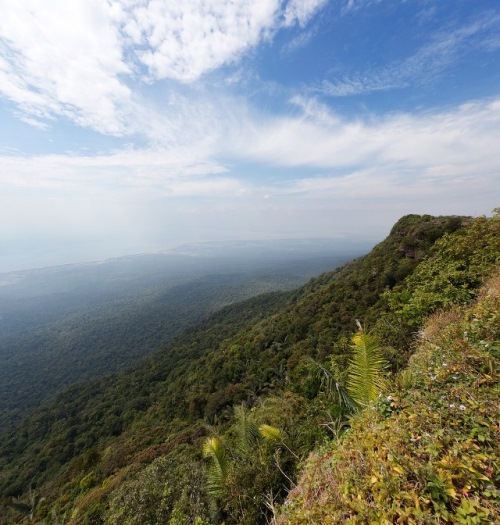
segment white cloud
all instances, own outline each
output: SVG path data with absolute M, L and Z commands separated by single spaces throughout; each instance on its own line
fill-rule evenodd
M 12 155 L 0 156 L 3 168 L 0 178 L 1 187 L 36 189 L 70 190 L 87 193 L 100 192 L 127 195 L 136 200 L 146 199 L 162 195 L 185 194 L 190 187 L 193 195 L 206 194 L 211 188 L 215 191 L 222 188 L 224 179 L 221 175 L 227 171 L 221 164 L 199 156 L 200 152 L 194 149 L 180 149 L 167 151 L 151 150 L 125 150 L 106 155 L 96 156 L 43 155 L 32 157 L 23 157 Z M 209 180 L 204 180 L 207 175 L 216 176 Z M 226 183 L 228 190 L 235 187 Z
M 2 2 L 0 22 L 0 92 L 15 103 L 27 114 L 41 118 L 62 115 L 70 118 L 80 125 L 97 129 L 106 133 L 125 134 L 125 124 L 117 108 L 130 98 L 131 92 L 118 76 L 130 73 L 130 69 L 123 59 L 120 38 L 116 27 L 111 22 L 116 16 L 116 9 L 108 3 L 99 0 L 71 1 L 54 1 L 49 4 L 31 0 L 21 2 L 9 1 Z
M 156 198 L 176 196 L 191 197 L 211 195 L 231 199 L 238 197 L 247 200 L 265 196 L 291 198 L 295 195 L 312 199 L 369 197 L 385 199 L 404 195 L 408 198 L 441 194 L 452 191 L 466 202 L 468 194 L 500 194 L 500 180 L 497 169 L 500 164 L 500 99 L 472 102 L 448 111 L 414 115 L 401 113 L 382 117 L 369 116 L 353 120 L 343 119 L 315 100 L 295 97 L 292 102 L 302 112 L 300 116 L 286 118 L 266 117 L 251 112 L 235 103 L 206 144 L 171 148 L 129 149 L 95 157 L 58 155 L 23 157 L 13 152 L 0 157 L 3 168 L 0 179 L 3 188 L 37 188 L 58 191 L 72 190 L 119 195 L 138 202 Z M 298 179 L 276 179 L 272 184 L 261 177 L 259 182 L 247 180 L 240 165 L 247 161 L 262 164 L 261 172 L 265 174 L 267 167 L 303 168 L 306 173 L 316 173 Z M 231 159 L 233 167 L 217 158 Z
M 312 89 L 312 91 L 317 91 L 332 97 L 342 97 L 400 88 L 407 87 L 407 79 L 401 79 L 399 73 L 394 75 L 385 71 L 382 75 L 379 74 L 353 78 L 345 76 L 337 81 L 333 81 L 326 80 L 322 81 L 320 85 Z
M 21 113 L 17 115 L 19 119 L 20 120 L 33 127 L 38 128 L 44 130 L 48 129 L 48 124 L 44 122 L 31 117 L 22 113 Z
M 300 33 L 294 38 L 285 44 L 282 48 L 282 52 L 287 53 L 291 53 L 297 50 L 306 46 L 317 33 L 317 26 L 307 31 L 304 31 Z
M 295 25 L 304 26 L 309 18 L 323 6 L 324 0 L 291 1 L 279 0 L 264 0 L 257 2 L 242 0 L 191 0 L 187 2 L 156 0 L 56 0 L 46 4 L 37 0 L 2 0 L 0 23 L 0 94 L 15 103 L 25 115 L 25 121 L 40 125 L 40 120 L 63 116 L 80 125 L 103 133 L 120 136 L 141 133 L 151 136 L 151 130 L 137 122 L 151 122 L 151 116 L 140 97 L 138 82 L 153 82 L 160 79 L 191 82 L 220 67 L 234 62 L 262 42 L 271 39 L 280 28 Z M 168 112 L 161 124 L 173 117 Z
M 284 13 L 284 26 L 291 26 L 297 23 L 303 27 L 315 13 L 319 11 L 329 0 L 290 0 L 286 6 Z
M 382 117 L 369 116 L 364 119 L 346 120 L 328 112 L 326 107 L 314 101 L 294 100 L 294 104 L 304 108 L 303 118 L 276 119 L 251 126 L 247 136 L 243 135 L 238 150 L 241 155 L 266 165 L 285 166 L 292 168 L 302 167 L 309 172 L 316 169 L 316 174 L 303 177 L 299 180 L 273 184 L 262 190 L 273 197 L 299 195 L 317 202 L 327 199 L 331 204 L 349 201 L 355 207 L 358 199 L 378 199 L 382 202 L 392 201 L 391 206 L 397 206 L 397 202 L 419 201 L 425 209 L 426 203 L 448 198 L 466 207 L 472 202 L 478 203 L 488 195 L 494 200 L 500 193 L 500 178 L 498 174 L 500 155 L 497 145 L 500 141 L 500 99 L 468 103 L 449 111 L 417 115 L 399 114 Z
M 346 0 L 345 4 L 341 10 L 342 14 L 347 14 L 351 12 L 354 12 L 362 8 L 366 8 L 372 5 L 377 4 L 382 2 L 384 0 Z
M 272 35 L 280 9 L 280 1 L 249 2 L 237 1 L 233 2 L 198 0 L 183 3 L 152 0 L 145 5 L 139 5 L 130 11 L 131 18 L 124 29 L 135 46 L 145 46 L 144 51 L 137 50 L 138 58 L 148 69 L 154 78 L 171 78 L 183 81 L 193 81 L 205 73 L 236 60 L 246 51 Z
M 182 4 L 157 0 L 151 0 L 144 5 L 140 4 L 130 10 L 130 19 L 124 27 L 124 31 L 136 46 L 144 46 L 146 50 L 137 52 L 140 61 L 146 66 L 154 78 L 171 78 L 187 82 L 195 80 L 204 74 L 239 59 L 241 55 L 264 41 L 269 40 L 280 27 L 289 27 L 297 24 L 304 27 L 311 17 L 325 4 L 327 0 L 270 0 L 257 2 L 212 0 L 193 0 Z

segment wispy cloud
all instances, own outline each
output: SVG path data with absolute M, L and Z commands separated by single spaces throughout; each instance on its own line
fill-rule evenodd
M 424 8 L 419 11 L 417 15 L 419 25 L 424 25 L 433 19 L 436 15 L 437 11 L 437 7 L 434 3 L 434 5 L 428 5 L 424 4 L 425 6 Z
M 291 53 L 297 50 L 306 46 L 317 33 L 317 27 L 313 27 L 313 28 L 307 31 L 302 32 L 284 45 L 281 50 L 284 53 Z
M 284 22 L 283 23 L 285 27 L 289 27 L 298 23 L 300 26 L 304 27 L 311 17 L 320 9 L 327 4 L 328 0 L 289 0 L 286 6 L 283 15 Z
M 500 152 L 500 99 L 472 102 L 450 110 L 416 115 L 402 113 L 385 117 L 341 118 L 316 100 L 297 97 L 292 100 L 296 116 L 281 118 L 256 114 L 234 101 L 220 128 L 203 147 L 127 149 L 97 156 L 61 155 L 24 156 L 14 150 L 0 154 L 0 237 L 11 239 L 57 236 L 62 239 L 92 238 L 105 247 L 121 241 L 119 253 L 159 249 L 172 239 L 267 238 L 286 236 L 319 236 L 359 234 L 361 226 L 366 237 L 382 234 L 392 222 L 405 213 L 483 213 L 498 205 Z M 274 176 L 274 167 L 280 167 L 283 177 Z M 295 176 L 288 175 L 285 168 L 295 168 Z
M 190 187 L 192 196 L 197 195 L 198 188 L 205 195 L 208 188 L 220 189 L 227 169 L 219 163 L 208 158 L 200 156 L 200 150 L 190 149 L 168 150 L 124 150 L 101 156 L 47 155 L 28 157 L 11 154 L 1 157 L 3 169 L 0 178 L 2 187 L 63 190 L 115 192 L 125 194 L 130 190 L 138 198 L 158 197 L 162 195 L 186 194 Z M 205 179 L 210 175 L 212 179 Z
M 281 118 L 268 121 L 262 125 L 254 124 L 251 135 L 243 138 L 247 149 L 241 148 L 241 155 L 248 154 L 263 161 L 281 165 L 339 169 L 378 165 L 387 166 L 411 167 L 416 170 L 454 165 L 460 173 L 469 165 L 480 166 L 495 170 L 500 162 L 500 152 L 498 158 L 493 152 L 495 145 L 500 138 L 500 100 L 482 101 L 465 104 L 449 112 L 426 113 L 414 115 L 403 113 L 382 117 L 369 116 L 363 119 L 342 119 L 317 102 L 304 99 L 300 102 L 305 109 L 303 118 Z
M 345 0 L 345 3 L 340 12 L 345 15 L 346 14 L 354 12 L 362 8 L 365 8 L 375 4 L 381 3 L 384 0 Z
M 356 95 L 379 91 L 425 85 L 433 82 L 463 55 L 477 49 L 494 51 L 500 29 L 500 16 L 490 13 L 479 19 L 452 30 L 439 32 L 415 53 L 405 59 L 391 63 L 376 70 L 361 72 L 357 75 L 343 76 L 336 80 L 325 80 L 313 89 L 328 96 L 337 97 Z
M 315 101 L 295 100 L 294 104 L 304 108 L 303 118 L 284 118 L 255 124 L 248 136 L 243 137 L 238 152 L 255 162 L 260 161 L 265 166 L 285 166 L 291 168 L 301 168 L 308 174 L 298 178 L 270 183 L 254 189 L 254 193 L 266 195 L 268 202 L 300 203 L 314 213 L 327 213 L 326 209 L 365 213 L 364 205 L 395 218 L 404 211 L 439 213 L 475 213 L 479 210 L 492 209 L 500 192 L 500 178 L 498 172 L 500 153 L 496 145 L 500 140 L 500 99 L 468 103 L 449 111 L 424 113 L 416 115 L 402 113 L 385 117 L 368 116 L 363 119 L 343 119 L 328 111 L 326 107 Z

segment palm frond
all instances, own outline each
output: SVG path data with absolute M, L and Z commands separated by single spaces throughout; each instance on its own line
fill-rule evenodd
M 209 460 L 209 464 L 207 474 L 207 489 L 209 494 L 216 497 L 219 497 L 223 495 L 225 491 L 225 483 L 227 476 L 227 470 L 228 464 L 225 450 L 219 438 L 215 437 L 211 437 L 206 440 L 203 446 L 203 456 Z
M 240 452 L 243 453 L 247 452 L 253 448 L 260 437 L 257 426 L 251 417 L 250 411 L 242 404 L 234 407 L 234 413 L 236 421 L 236 427 L 238 435 L 238 440 L 237 445 Z
M 261 436 L 270 441 L 283 441 L 284 437 L 283 432 L 279 429 L 270 425 L 262 424 L 259 428 L 259 432 Z
M 320 380 L 322 389 L 327 395 L 336 400 L 349 412 L 353 411 L 356 407 L 356 404 L 351 397 L 347 388 L 339 381 L 335 377 L 329 368 L 311 358 L 308 359 L 309 368 L 316 377 Z
M 348 375 L 348 391 L 352 399 L 360 406 L 365 406 L 371 401 L 375 400 L 385 385 L 385 381 L 383 376 L 383 372 L 387 365 L 381 351 L 377 340 L 361 328 L 352 338 L 352 346 L 353 354 L 349 364 Z

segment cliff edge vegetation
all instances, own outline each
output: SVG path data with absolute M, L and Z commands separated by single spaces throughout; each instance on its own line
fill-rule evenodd
M 395 523 L 410 524 L 444 523 L 465 524 L 500 523 L 500 408 L 499 404 L 500 314 L 500 270 L 483 287 L 478 299 L 467 306 L 457 305 L 436 313 L 426 320 L 418 334 L 416 350 L 405 370 L 396 375 L 384 393 L 374 402 L 350 420 L 350 428 L 336 441 L 322 446 L 308 458 L 299 482 L 293 490 L 273 523 L 277 525 L 330 523 L 388 525 Z

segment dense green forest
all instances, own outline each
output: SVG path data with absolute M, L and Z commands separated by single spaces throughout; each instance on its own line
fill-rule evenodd
M 0 445 L 0 523 L 143 524 L 377 523 L 490 523 L 500 519 L 498 408 L 499 310 L 500 218 L 490 218 L 438 217 L 409 215 L 397 222 L 388 237 L 367 255 L 320 276 L 294 291 L 266 294 L 223 308 L 201 323 L 186 330 L 160 352 L 117 374 L 76 385 L 45 402 L 38 410 L 2 433 Z
M 0 287 L 0 428 L 4 428 L 58 391 L 76 382 L 114 372 L 163 347 L 186 328 L 201 321 L 223 306 L 266 292 L 292 289 L 305 282 L 320 270 L 346 262 L 346 256 L 305 258 L 296 260 L 242 259 L 208 259 L 169 255 L 145 256 L 111 260 L 103 264 L 72 265 L 5 275 L 7 283 Z

